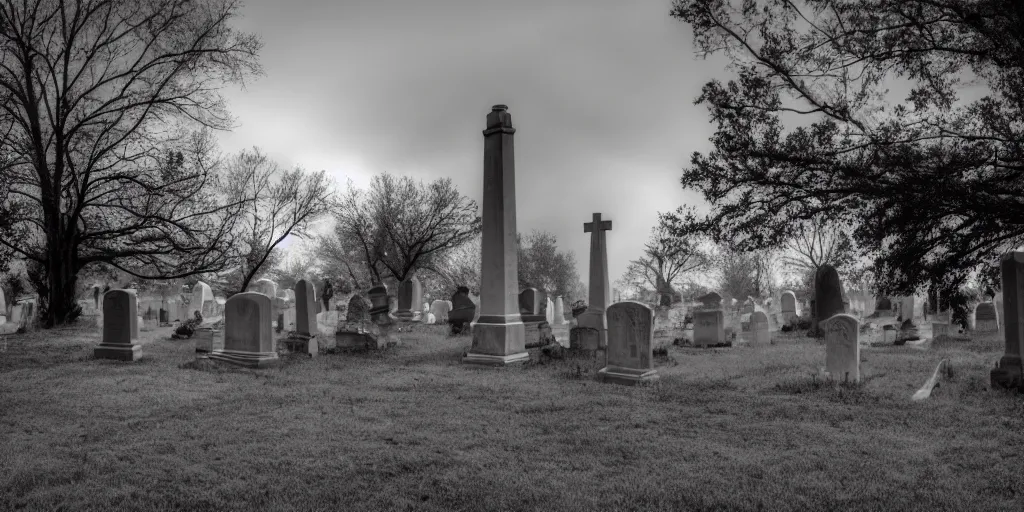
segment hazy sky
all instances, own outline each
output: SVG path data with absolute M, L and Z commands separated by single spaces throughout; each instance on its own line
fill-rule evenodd
M 247 2 L 238 27 L 259 34 L 266 45 L 260 59 L 266 74 L 245 88 L 226 91 L 240 127 L 221 137 L 222 148 L 230 152 L 257 145 L 283 166 L 329 171 L 343 188 L 348 178 L 364 188 L 372 175 L 384 171 L 428 180 L 450 176 L 462 192 L 479 202 L 482 194 L 482 159 L 484 118 L 494 104 L 508 104 L 515 128 L 517 219 L 519 231 L 546 230 L 556 235 L 561 248 L 575 251 L 580 279 L 587 282 L 590 236 L 582 230 L 595 211 L 614 222 L 607 238 L 611 282 L 619 278 L 630 260 L 639 257 L 659 212 L 702 201 L 696 194 L 684 191 L 677 180 L 692 151 L 708 149 L 711 130 L 706 109 L 692 104 L 704 83 L 713 76 L 725 77 L 723 59 L 704 61 L 693 55 L 689 26 L 669 16 L 669 0 L 567 0 L 311 1 L 285 2 L 264 0 Z

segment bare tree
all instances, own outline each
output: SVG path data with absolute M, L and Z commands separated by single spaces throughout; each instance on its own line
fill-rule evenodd
M 420 268 L 427 271 L 423 277 L 425 290 L 430 290 L 444 295 L 454 293 L 458 286 L 465 286 L 476 293 L 479 293 L 480 283 L 481 261 L 481 238 L 479 234 L 458 246 L 445 251 L 436 253 L 422 264 Z
M 670 305 L 677 280 L 691 272 L 707 269 L 711 262 L 709 253 L 701 247 L 701 237 L 685 237 L 673 235 L 673 224 L 680 221 L 674 215 L 659 214 L 659 222 L 652 230 L 651 237 L 645 245 L 644 254 L 641 258 L 630 261 L 625 272 L 618 282 L 625 287 L 639 290 L 651 289 L 659 295 L 661 305 Z
M 140 277 L 177 277 L 218 269 L 223 265 L 238 204 L 224 204 L 212 190 L 220 183 L 212 169 L 210 136 L 192 134 L 196 127 L 227 129 L 232 123 L 219 91 L 225 84 L 241 82 L 260 71 L 256 57 L 262 43 L 253 35 L 236 32 L 230 25 L 241 4 L 233 0 L 1 0 L 0 5 L 0 151 L 11 156 L 11 167 L 6 170 L 14 203 L 24 211 L 12 220 L 28 232 L 24 239 L 0 241 L 34 263 L 33 281 L 41 287 L 43 322 L 46 327 L 72 319 L 77 310 L 74 295 L 77 271 L 90 264 L 104 262 Z
M 807 221 L 800 222 L 792 237 L 784 246 L 785 251 L 780 257 L 779 262 L 797 275 L 814 274 L 820 266 L 827 264 L 833 266 L 843 275 L 847 275 L 854 271 L 853 266 L 857 256 L 852 239 L 838 223 L 828 222 L 820 217 L 815 217 Z
M 368 263 L 365 257 L 365 253 L 359 240 L 338 236 L 333 229 L 330 233 L 316 236 L 313 249 L 318 256 L 312 260 L 311 273 L 333 281 L 345 282 L 354 289 L 365 290 L 371 287 L 375 279 L 368 269 L 376 267 L 376 262 Z M 369 254 L 376 255 L 377 251 L 373 249 Z
M 374 283 L 381 283 L 387 278 L 403 281 L 437 254 L 462 245 L 479 233 L 480 223 L 475 202 L 459 193 L 451 179 L 439 179 L 427 185 L 408 178 L 382 174 L 374 177 L 368 191 L 357 190 L 349 181 L 348 191 L 339 201 L 337 212 L 336 236 L 350 241 Z
M 229 277 L 225 290 L 232 294 L 245 291 L 253 280 L 275 268 L 281 255 L 274 249 L 288 237 L 304 238 L 310 236 L 310 229 L 317 220 L 331 211 L 334 197 L 325 171 L 307 173 L 300 168 L 283 170 L 256 147 L 251 151 L 243 151 L 233 158 L 228 167 L 229 194 L 246 205 L 238 218 L 239 227 L 229 265 L 222 277 Z

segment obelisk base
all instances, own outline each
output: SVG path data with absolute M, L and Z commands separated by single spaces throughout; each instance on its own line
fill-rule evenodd
M 520 320 L 509 323 L 487 323 L 483 317 L 472 328 L 473 343 L 470 350 L 463 359 L 463 363 L 499 366 L 520 363 L 529 360 L 529 355 L 525 348 L 525 326 Z
M 268 368 L 277 366 L 281 362 L 276 352 L 257 353 L 228 350 L 215 350 L 208 355 L 210 359 L 222 361 L 240 366 L 252 368 Z
M 122 344 L 108 344 L 102 343 L 94 349 L 94 357 L 98 359 L 109 359 L 125 361 L 134 361 L 140 359 L 142 350 L 141 344 L 135 343 L 130 345 Z
M 600 382 L 627 385 L 638 385 L 653 382 L 661 379 L 656 370 L 652 369 L 646 370 L 619 367 L 615 366 L 607 366 L 598 371 L 597 378 Z
M 1024 368 L 1019 357 L 1009 356 L 1003 356 L 997 364 L 996 368 L 990 371 L 990 387 L 993 389 L 1020 389 L 1024 390 Z
M 591 310 L 588 309 L 577 317 L 577 327 L 585 327 L 597 330 L 599 338 L 600 348 L 606 348 L 608 344 L 607 337 L 607 327 L 604 312 Z

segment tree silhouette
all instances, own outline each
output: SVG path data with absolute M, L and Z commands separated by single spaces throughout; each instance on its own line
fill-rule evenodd
M 0 1 L 0 150 L 10 157 L 10 166 L 3 171 L 10 188 L 12 206 L 18 209 L 11 221 L 27 235 L 19 240 L 0 237 L 0 242 L 34 263 L 33 280 L 40 294 L 43 325 L 50 326 L 71 320 L 77 307 L 74 295 L 77 271 L 100 261 L 140 277 L 174 278 L 222 268 L 231 246 L 230 235 L 241 204 L 221 201 L 211 136 L 200 128 L 225 129 L 232 123 L 218 90 L 226 84 L 239 83 L 260 72 L 256 55 L 262 45 L 255 36 L 234 31 L 229 24 L 237 14 L 240 2 L 228 0 L 80 0 Z
M 372 284 L 382 283 L 388 277 L 400 282 L 411 276 L 418 268 L 431 264 L 431 259 L 465 243 L 479 233 L 480 223 L 475 202 L 459 193 L 451 179 L 439 179 L 427 184 L 415 181 L 408 177 L 396 177 L 386 173 L 374 176 L 368 191 L 358 190 L 350 181 L 336 208 L 336 238 L 346 240 L 345 247 L 351 248 L 372 279 Z
M 676 0 L 672 15 L 692 25 L 696 49 L 704 55 L 720 53 L 730 57 L 737 76 L 727 83 L 714 80 L 706 84 L 697 102 L 707 105 L 716 128 L 711 152 L 695 153 L 682 177 L 682 185 L 699 190 L 713 207 L 709 214 L 693 218 L 682 233 L 703 232 L 742 250 L 781 246 L 808 220 L 825 217 L 854 226 L 853 236 L 863 255 L 872 255 L 878 287 L 889 294 L 909 294 L 927 282 L 960 283 L 976 268 L 995 274 L 1000 254 L 1024 243 L 1024 192 L 1023 98 L 1024 66 L 1024 3 L 1014 0 L 851 0 L 847 2 L 746 0 Z M 894 83 L 910 84 L 903 103 L 891 98 L 889 88 Z M 965 101 L 959 96 L 969 85 L 982 85 L 985 95 Z

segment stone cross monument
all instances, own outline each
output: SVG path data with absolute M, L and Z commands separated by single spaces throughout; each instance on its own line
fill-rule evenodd
M 529 356 L 525 349 L 525 327 L 521 320 L 518 297 L 518 268 L 513 141 L 514 130 L 506 105 L 495 105 L 488 116 L 484 137 L 484 171 L 482 205 L 482 240 L 479 317 L 472 328 L 472 346 L 463 359 L 465 363 L 493 365 L 504 365 L 528 361 Z
M 610 302 L 610 292 L 608 271 L 607 248 L 605 232 L 612 229 L 612 223 L 609 219 L 602 221 L 600 213 L 594 213 L 592 222 L 584 223 L 584 233 L 591 233 L 589 284 L 589 301 L 587 310 L 577 318 L 577 326 L 582 327 L 588 327 L 598 330 L 601 347 L 607 347 L 607 330 L 606 309 Z

